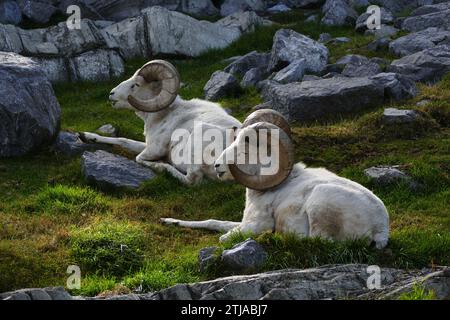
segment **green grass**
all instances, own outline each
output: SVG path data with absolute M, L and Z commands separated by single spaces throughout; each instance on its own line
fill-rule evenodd
M 398 298 L 398 300 L 434 300 L 437 298 L 436 297 L 435 293 L 431 290 L 427 290 L 423 285 L 417 283 L 415 284 L 414 284 L 411 291 L 401 294 Z
M 245 190 L 242 186 L 208 181 L 187 189 L 167 174 L 161 174 L 135 192 L 123 191 L 105 193 L 87 185 L 82 176 L 79 159 L 65 157 L 48 149 L 43 149 L 35 154 L 20 158 L 0 160 L 0 284 L 0 292 L 19 288 L 65 285 L 67 265 L 81 265 L 82 287 L 72 293 L 87 295 L 118 293 L 136 290 L 153 291 L 179 283 L 206 280 L 220 275 L 224 271 L 218 266 L 204 275 L 198 271 L 197 256 L 199 249 L 208 246 L 218 246 L 220 251 L 249 236 L 240 234 L 226 244 L 219 244 L 217 233 L 161 225 L 158 218 L 169 217 L 195 220 L 212 218 L 240 221 L 244 207 Z M 449 126 L 450 74 L 434 86 L 419 85 L 421 93 L 417 98 L 386 106 L 417 109 L 422 115 L 421 121 L 412 129 L 404 127 L 381 127 L 379 121 L 383 108 L 372 109 L 362 113 L 301 126 L 294 124 L 293 135 L 296 147 L 296 159 L 314 167 L 322 166 L 362 184 L 374 191 L 385 203 L 390 214 L 391 239 L 387 249 L 379 251 L 369 247 L 362 241 L 335 243 L 319 239 L 298 239 L 290 235 L 266 234 L 256 237 L 269 253 L 269 261 L 261 270 L 314 267 L 323 264 L 356 262 L 406 268 L 422 268 L 431 264 L 450 265 L 450 227 L 450 131 Z M 320 33 L 328 32 L 335 36 L 347 36 L 353 40 L 348 44 L 329 45 L 332 62 L 349 53 L 371 55 L 364 46 L 372 40 L 345 28 L 329 28 L 316 23 L 305 23 L 302 11 L 275 16 L 278 25 L 260 29 L 255 33 L 246 35 L 226 49 L 211 51 L 196 59 L 171 60 L 178 68 L 186 86 L 180 92 L 184 98 L 202 97 L 204 85 L 214 71 L 226 67 L 223 59 L 255 50 L 266 51 L 271 47 L 273 34 L 280 28 L 291 28 L 317 39 Z M 128 77 L 146 61 L 139 59 L 127 63 L 125 76 L 107 83 L 84 83 L 54 86 L 62 109 L 62 125 L 63 130 L 94 131 L 106 122 L 118 127 L 122 136 L 143 140 L 143 123 L 131 111 L 113 110 L 107 102 L 108 93 L 120 81 Z M 369 182 L 363 173 L 365 167 L 380 165 L 400 164 L 420 184 L 420 188 L 413 190 L 403 183 L 382 187 Z M 255 89 L 248 89 L 239 96 L 224 98 L 220 103 L 242 121 L 261 100 Z M 375 53 L 382 58 L 392 59 L 388 52 Z M 430 104 L 419 107 L 415 104 L 425 98 Z

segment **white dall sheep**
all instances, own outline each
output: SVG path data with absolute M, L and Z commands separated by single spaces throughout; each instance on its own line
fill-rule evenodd
M 102 143 L 121 146 L 131 152 L 137 154 L 136 161 L 158 171 L 166 170 L 180 181 L 186 184 L 193 184 L 202 180 L 204 176 L 217 179 L 214 167 L 214 161 L 226 147 L 226 135 L 241 126 L 240 122 L 226 113 L 219 104 L 197 99 L 184 100 L 177 94 L 180 86 L 180 77 L 175 67 L 167 61 L 155 60 L 146 64 L 141 68 L 129 79 L 123 82 L 111 91 L 109 98 L 114 108 L 131 109 L 145 122 L 144 129 L 145 143 L 123 138 L 112 138 L 86 132 L 82 134 L 82 138 L 88 142 Z M 196 129 L 218 129 L 223 135 L 223 139 L 213 143 L 220 144 L 216 150 L 221 150 L 209 164 L 190 160 L 182 162 L 174 159 L 174 155 L 186 154 L 191 151 L 194 139 L 193 134 Z M 177 130 L 183 130 L 189 134 L 185 139 L 173 139 L 173 133 Z M 202 145 L 202 149 L 211 142 L 205 141 Z
M 233 179 L 247 187 L 245 208 L 242 221 L 238 223 L 213 220 L 201 221 L 184 221 L 167 218 L 161 221 L 167 224 L 174 224 L 186 227 L 197 228 L 226 232 L 219 240 L 224 241 L 235 232 L 249 232 L 257 234 L 267 231 L 286 233 L 294 233 L 302 237 L 320 237 L 335 240 L 366 238 L 375 243 L 377 249 L 387 246 L 389 233 L 389 219 L 387 211 L 382 201 L 369 190 L 357 183 L 338 176 L 323 168 L 308 168 L 302 163 L 293 164 L 293 147 L 290 137 L 290 131 L 286 122 L 254 122 L 254 113 L 244 123 L 235 140 L 216 161 L 216 171 L 222 180 Z M 246 173 L 243 167 L 235 164 L 227 165 L 223 158 L 238 157 L 241 152 L 246 152 L 249 142 L 247 138 L 252 130 L 259 132 L 262 129 L 271 129 L 279 127 L 285 130 L 279 130 L 279 171 L 273 176 Z

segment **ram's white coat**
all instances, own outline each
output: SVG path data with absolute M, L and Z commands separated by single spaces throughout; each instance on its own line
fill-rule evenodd
M 296 234 L 302 237 L 318 237 L 335 240 L 366 238 L 375 243 L 377 248 L 382 248 L 387 245 L 389 234 L 389 219 L 387 211 L 382 201 L 369 190 L 356 182 L 343 178 L 323 168 L 308 168 L 302 163 L 297 163 L 286 180 L 278 186 L 267 191 L 246 190 L 246 202 L 242 221 L 238 223 L 213 220 L 201 221 L 184 221 L 173 219 L 161 219 L 166 224 L 177 224 L 181 226 L 228 232 L 220 238 L 222 242 L 235 232 L 249 232 L 257 234 L 267 231 Z M 230 176 L 228 166 L 224 164 L 222 158 L 232 149 L 239 149 L 237 144 L 243 143 L 244 129 L 238 134 L 235 142 L 229 146 L 217 160 L 216 171 L 226 181 Z
M 123 82 L 111 91 L 110 98 L 114 108 L 131 109 L 144 121 L 144 127 L 145 143 L 124 138 L 115 138 L 105 137 L 92 133 L 83 133 L 84 139 L 90 142 L 118 145 L 137 155 L 136 161 L 158 171 L 166 170 L 183 183 L 192 184 L 200 181 L 206 176 L 213 179 L 217 179 L 217 175 L 214 170 L 214 164 L 195 164 L 172 162 L 172 150 L 182 150 L 186 151 L 193 138 L 176 141 L 172 141 L 172 135 L 175 130 L 183 129 L 192 134 L 195 126 L 201 126 L 203 131 L 210 128 L 214 128 L 223 132 L 223 142 L 227 140 L 225 135 L 233 131 L 228 129 L 240 127 L 242 123 L 226 113 L 222 107 L 218 104 L 198 99 L 183 100 L 179 95 L 170 106 L 158 112 L 148 113 L 136 110 L 128 103 L 128 96 L 132 95 L 144 99 L 154 98 L 158 83 L 147 83 L 137 72 L 131 78 Z M 223 150 L 227 145 L 219 145 L 218 149 Z M 206 140 L 204 144 L 211 144 Z

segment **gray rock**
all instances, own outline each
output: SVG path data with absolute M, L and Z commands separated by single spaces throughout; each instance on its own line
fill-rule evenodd
M 392 26 L 384 25 L 384 24 L 380 26 L 380 29 L 368 30 L 365 31 L 365 35 L 368 36 L 373 36 L 376 38 L 374 39 L 379 39 L 389 37 L 394 37 L 399 31 L 398 29 Z
M 327 0 L 322 9 L 323 17 L 321 21 L 322 24 L 330 26 L 343 26 L 348 25 L 353 26 L 358 18 L 357 12 L 353 8 L 349 6 L 346 0 Z
M 394 108 L 387 108 L 384 110 L 383 117 L 383 122 L 387 124 L 393 124 L 410 123 L 415 121 L 419 118 L 419 114 L 414 110 L 401 110 Z
M 62 300 L 72 300 L 72 296 L 63 288 L 65 287 L 56 287 L 52 288 L 46 288 L 44 289 L 46 293 L 50 296 L 51 300 L 61 301 Z
M 302 80 L 305 70 L 306 59 L 301 59 L 293 62 L 278 72 L 277 72 L 273 78 L 273 80 L 283 84 L 300 81 Z
M 211 0 L 189 0 L 187 1 L 180 1 L 180 4 L 178 10 L 179 11 L 196 16 L 202 17 L 205 16 L 214 16 L 219 14 L 219 10 L 216 8 Z
M 58 9 L 49 2 L 45 2 L 26 0 L 18 0 L 18 3 L 23 15 L 32 21 L 36 23 L 44 24 L 49 22 L 50 18 L 56 13 Z
M 428 14 L 409 17 L 404 20 L 402 24 L 402 28 L 407 31 L 411 32 L 415 32 L 429 28 L 434 27 L 443 29 L 450 30 L 450 9 L 431 13 Z
M 81 54 L 71 59 L 70 60 L 70 65 L 71 81 L 106 81 L 118 77 L 124 73 L 124 62 L 118 53 L 112 50 L 96 50 Z
M 200 250 L 198 257 L 199 265 L 200 272 L 204 272 L 206 271 L 216 263 L 218 259 L 218 257 L 215 253 L 217 249 L 217 247 L 208 247 Z
M 350 38 L 344 37 L 337 37 L 330 40 L 333 44 L 337 44 L 348 43 L 352 41 Z
M 355 9 L 362 8 L 366 8 L 370 5 L 370 1 L 368 0 L 349 0 L 349 2 L 348 2 L 351 7 Z
M 294 61 L 302 59 L 306 59 L 305 68 L 305 72 L 319 73 L 324 69 L 328 61 L 329 51 L 324 45 L 292 30 L 285 29 L 281 29 L 276 32 L 274 37 L 269 68 L 270 71 L 274 71 L 279 70 Z
M 317 15 L 313 15 L 309 16 L 306 20 L 305 18 L 305 22 L 310 23 L 314 23 L 318 21 L 319 20 L 319 16 Z
M 431 4 L 433 3 L 433 0 L 370 0 L 370 4 L 375 4 L 385 8 L 390 11 L 397 14 L 403 12 L 419 7 L 419 6 Z
M 96 130 L 102 134 L 113 137 L 117 137 L 118 131 L 117 127 L 116 129 L 112 124 L 104 124 Z
M 313 81 L 319 80 L 323 79 L 319 77 L 314 75 L 304 75 L 303 79 L 302 80 L 303 82 L 308 81 Z
M 351 54 L 340 58 L 340 59 L 337 60 L 336 64 L 339 65 L 355 64 L 362 64 L 366 63 L 369 59 L 368 58 L 361 55 Z
M 246 88 L 253 86 L 256 86 L 258 82 L 262 81 L 264 79 L 268 76 L 266 67 L 262 67 L 260 68 L 253 68 L 246 72 L 241 82 L 241 87 Z
M 266 101 L 270 101 L 273 109 L 280 112 L 290 121 L 306 122 L 326 118 L 332 115 L 341 115 L 359 111 L 371 107 L 380 106 L 384 101 L 384 88 L 373 80 L 366 77 L 358 78 L 335 78 L 282 85 L 269 84 L 264 88 L 263 95 Z
M 267 68 L 267 64 L 269 63 L 270 58 L 270 54 L 266 53 L 258 53 L 257 51 L 253 51 L 237 59 L 226 67 L 225 67 L 224 71 L 240 77 L 244 76 L 250 69 L 255 68 Z
M 433 83 L 440 80 L 446 73 L 450 71 L 450 45 L 440 45 L 435 47 L 418 52 L 393 61 L 391 65 L 388 67 L 388 71 L 398 73 L 409 76 L 415 81 L 430 83 Z
M 412 54 L 427 49 L 432 48 L 438 45 L 443 45 L 445 44 L 450 45 L 450 31 L 438 29 L 439 28 L 427 28 L 427 29 L 417 32 L 406 35 L 395 40 L 391 42 L 389 48 L 390 52 L 398 56 L 404 56 Z
M 221 71 L 217 71 L 212 74 L 210 80 L 206 84 L 204 88 L 204 92 L 206 100 L 216 101 L 224 96 L 236 93 L 240 88 L 238 80 L 232 75 L 228 73 Z
M 72 300 L 71 295 L 62 287 L 48 287 L 50 288 L 36 289 L 23 289 L 4 293 L 0 294 L 0 300 Z
M 372 15 L 366 12 L 362 14 L 361 14 L 356 21 L 355 31 L 356 30 L 362 32 L 366 30 L 367 30 L 367 20 Z M 390 11 L 383 7 L 381 7 L 381 24 L 384 25 L 389 25 L 394 23 L 395 19 L 393 15 Z
M 17 25 L 21 23 L 22 19 L 21 11 L 19 6 L 18 5 L 15 1 L 4 1 L 0 2 L 0 23 L 3 24 L 8 24 Z
M 38 65 L 30 59 L 11 53 L 0 52 L 0 157 L 20 156 L 51 142 L 58 132 L 60 121 L 60 107 L 50 83 Z
M 379 166 L 377 167 L 372 167 L 364 170 L 364 174 L 374 182 L 380 185 L 386 186 L 399 181 L 404 180 L 410 180 L 411 178 L 406 174 L 402 171 L 398 169 L 398 166 Z
M 412 16 L 417 16 L 444 11 L 450 9 L 450 2 L 445 2 L 446 0 L 443 1 L 443 3 L 430 4 L 422 6 L 412 11 L 413 12 L 409 15 Z
M 226 47 L 236 40 L 245 32 L 249 32 L 259 25 L 268 24 L 269 22 L 259 17 L 253 12 L 240 12 L 213 23 L 206 21 L 199 21 L 191 17 L 178 12 L 168 10 L 161 7 L 152 7 L 143 11 L 148 38 L 148 47 L 151 48 L 151 55 L 166 54 L 188 56 L 197 56 L 211 49 L 218 49 Z
M 413 80 L 403 75 L 394 73 L 380 73 L 370 78 L 379 84 L 384 87 L 385 95 L 385 100 L 391 100 L 396 101 L 404 99 L 409 99 L 414 97 L 418 94 L 418 90 Z
M 373 41 L 367 45 L 367 49 L 371 51 L 387 51 L 391 42 L 391 39 L 388 37 L 383 37 L 385 38 L 380 38 Z
M 68 156 L 72 156 L 79 155 L 88 150 L 92 150 L 92 145 L 85 143 L 80 139 L 80 134 L 76 133 L 61 131 L 58 135 L 55 142 L 55 149 L 63 154 Z
M 279 3 L 267 9 L 267 12 L 271 14 L 281 13 L 283 12 L 287 12 L 291 11 L 291 8 L 290 8 L 284 4 L 283 3 Z
M 265 264 L 268 258 L 268 254 L 267 253 L 262 246 L 252 239 L 248 239 L 241 243 L 237 244 L 228 250 L 224 250 L 221 257 L 222 261 L 226 269 L 238 272 L 245 272 L 257 270 Z
M 307 8 L 318 7 L 324 3 L 326 1 L 324 0 L 282 0 L 281 2 L 285 3 L 288 6 L 292 8 Z
M 364 59 L 358 59 L 358 61 L 351 62 L 347 64 L 342 72 L 342 75 L 350 77 L 357 77 L 372 76 L 382 72 L 382 70 L 379 64 L 372 61 L 366 58 Z
M 227 16 L 235 13 L 241 11 L 251 11 L 262 12 L 266 10 L 266 3 L 262 0 L 225 0 L 221 6 L 220 11 L 221 16 Z
M 88 182 L 104 190 L 128 188 L 133 189 L 139 188 L 144 182 L 152 179 L 156 176 L 151 169 L 142 166 L 134 161 L 133 161 L 121 156 L 112 154 L 102 150 L 94 152 L 85 152 L 82 156 L 82 171 Z
M 319 37 L 318 41 L 322 43 L 326 43 L 332 40 L 333 39 L 331 35 L 328 33 L 323 33 L 319 35 Z

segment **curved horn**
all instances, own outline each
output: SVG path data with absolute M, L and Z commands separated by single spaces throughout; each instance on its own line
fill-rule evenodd
M 276 187 L 286 180 L 292 170 L 294 163 L 294 146 L 289 136 L 285 132 L 275 125 L 267 123 L 259 123 L 252 126 L 257 131 L 257 135 L 259 135 L 258 131 L 261 129 L 266 129 L 270 130 L 275 129 L 279 129 L 279 163 L 278 172 L 273 175 L 253 175 L 243 172 L 236 164 L 230 164 L 229 169 L 235 180 L 248 188 L 260 191 L 264 191 Z M 268 139 L 268 144 L 269 142 L 271 139 Z
M 161 92 L 156 96 L 147 100 L 143 100 L 133 96 L 132 95 L 128 96 L 128 102 L 137 109 L 144 112 L 157 112 L 169 106 L 176 99 L 178 91 L 180 87 L 180 77 L 175 67 L 169 62 L 162 60 L 153 60 L 144 65 L 139 71 L 138 74 L 144 78 L 146 82 L 161 81 Z
M 243 124 L 242 128 L 246 127 L 259 122 L 267 122 L 272 124 L 280 128 L 290 137 L 291 135 L 291 129 L 289 124 L 282 114 L 274 110 L 270 109 L 261 109 L 254 112 L 247 117 Z

